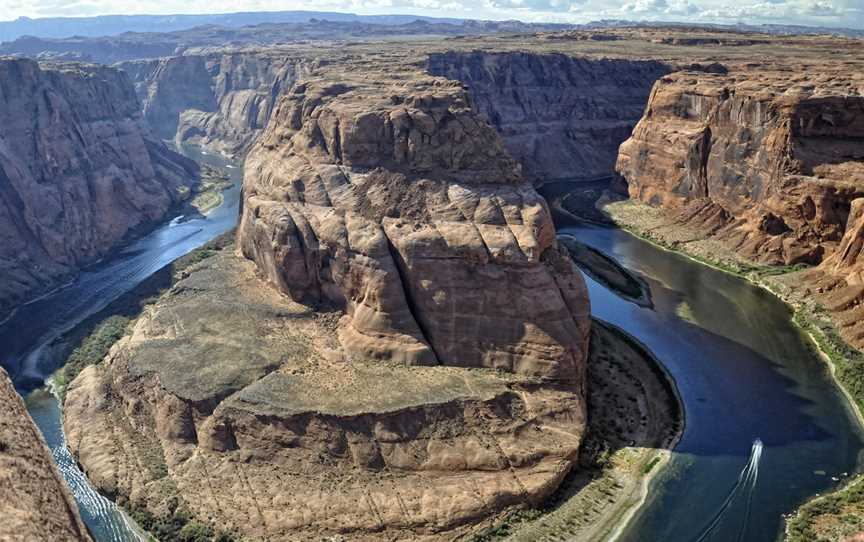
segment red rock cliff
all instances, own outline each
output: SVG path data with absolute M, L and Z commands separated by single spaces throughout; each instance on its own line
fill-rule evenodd
M 836 251 L 845 233 L 852 201 L 864 195 L 864 102 L 860 84 L 853 79 L 844 84 L 828 74 L 815 74 L 800 82 L 790 80 L 790 73 L 737 71 L 726 75 L 681 72 L 663 78 L 656 84 L 643 117 L 630 138 L 621 147 L 616 168 L 629 182 L 631 196 L 680 214 L 688 223 L 706 226 L 711 235 L 728 241 L 741 255 L 767 263 L 818 263 Z

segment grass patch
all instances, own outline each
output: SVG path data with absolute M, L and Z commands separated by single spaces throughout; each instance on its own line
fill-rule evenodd
M 83 338 L 78 347 L 74 349 L 67 359 L 65 365 L 55 373 L 53 382 L 62 399 L 65 394 L 66 386 L 78 376 L 86 367 L 98 363 L 106 356 L 113 345 L 126 334 L 131 319 L 121 315 L 115 315 L 109 317 L 101 322 L 88 334 Z
M 658 456 L 653 457 L 642 469 L 642 473 L 647 475 L 660 461 L 662 459 Z
M 239 542 L 241 539 L 231 531 L 219 530 L 210 525 L 193 520 L 184 506 L 175 504 L 170 514 L 159 518 L 143 508 L 134 508 L 130 509 L 130 515 L 134 521 L 151 535 L 151 541 L 204 542 Z

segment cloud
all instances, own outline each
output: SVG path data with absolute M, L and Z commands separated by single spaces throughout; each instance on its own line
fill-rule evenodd
M 736 22 L 828 25 L 864 28 L 864 0 L 0 0 L 4 8 L 0 15 L 12 18 L 23 15 L 32 17 L 106 14 L 167 13 L 221 13 L 237 11 L 296 10 L 349 11 L 362 14 L 409 13 L 424 15 L 496 19 L 519 19 L 529 21 L 584 22 L 607 18 L 638 20 L 732 23 Z

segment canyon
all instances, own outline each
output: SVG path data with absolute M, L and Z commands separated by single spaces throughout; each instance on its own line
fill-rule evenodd
M 541 506 L 579 471 L 589 434 L 589 376 L 592 324 L 588 290 L 553 222 L 553 210 L 537 189 L 550 181 L 609 183 L 603 200 L 617 199 L 622 176 L 633 201 L 611 205 L 612 218 L 685 251 L 691 245 L 761 267 L 814 266 L 785 277 L 827 305 L 847 341 L 861 347 L 860 312 L 864 218 L 864 106 L 858 42 L 841 38 L 740 36 L 692 39 L 679 30 L 619 29 L 512 36 L 461 36 L 446 40 L 230 47 L 120 63 L 114 68 L 3 59 L 0 66 L 16 76 L 0 96 L 36 123 L 19 131 L 37 140 L 3 137 L 7 228 L 8 308 L 60 282 L 187 198 L 199 170 L 160 139 L 245 159 L 237 236 L 207 250 L 208 257 L 177 273 L 170 288 L 146 307 L 101 362 L 86 368 L 68 386 L 63 413 L 69 448 L 96 487 L 142 517 L 184 521 L 251 538 L 342 536 L 355 540 L 405 539 L 438 540 L 474 534 L 519 510 Z M 647 387 L 675 403 L 674 391 L 657 382 Z M 647 447 L 662 448 L 676 439 L 666 436 Z M 648 297 L 630 303 L 654 310 Z M 43 169 L 24 168 L 19 155 Z
M 7 128 L 0 137 L 0 229 L 3 241 L 0 250 L 0 315 L 71 278 L 81 268 L 109 252 L 130 234 L 162 219 L 167 211 L 185 198 L 198 176 L 197 164 L 170 150 L 152 134 L 142 118 L 130 79 L 124 73 L 110 68 L 72 64 L 41 64 L 25 59 L 1 59 L 0 69 L 3 85 L 0 89 L 0 119 Z

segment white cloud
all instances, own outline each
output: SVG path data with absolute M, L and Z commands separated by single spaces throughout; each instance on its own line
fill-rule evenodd
M 350 11 L 363 14 L 384 13 L 412 13 L 426 15 L 498 19 L 516 18 L 528 21 L 584 22 L 604 18 L 698 22 L 733 22 L 806 24 L 844 26 L 864 28 L 864 0 L 0 0 L 0 17 L 70 15 L 157 13 L 208 13 L 265 10 L 297 10 Z

